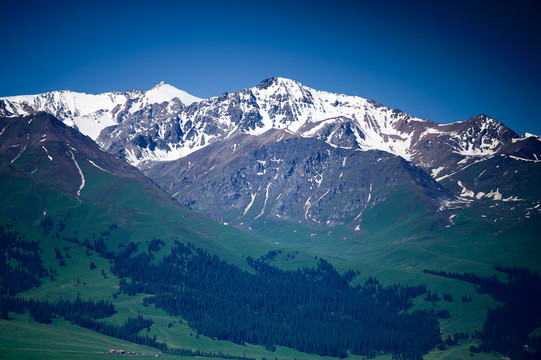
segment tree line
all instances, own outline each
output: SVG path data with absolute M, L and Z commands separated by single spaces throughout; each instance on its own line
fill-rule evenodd
M 489 309 L 483 330 L 476 335 L 483 341 L 479 346 L 469 348 L 473 352 L 490 352 L 495 351 L 514 359 L 532 360 L 541 358 L 541 336 L 530 337 L 530 333 L 541 326 L 541 277 L 536 273 L 525 267 L 510 267 L 496 266 L 496 270 L 507 274 L 507 282 L 502 282 L 495 276 L 480 276 L 469 273 L 456 273 L 440 271 L 424 270 L 424 272 L 444 277 L 457 279 L 469 282 L 475 285 L 478 293 L 488 294 L 496 300 L 504 304 L 493 309 Z M 472 301 L 470 296 L 468 301 Z

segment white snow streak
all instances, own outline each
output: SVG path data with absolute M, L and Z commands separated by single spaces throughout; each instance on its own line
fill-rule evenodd
M 309 198 L 305 204 L 306 205 L 308 205 L 305 212 L 305 219 L 308 220 L 308 212 L 311 207 L 317 203 L 330 192 L 330 190 L 329 188 L 326 192 L 313 203 L 310 203 Z M 310 215 L 310 219 L 315 220 L 311 217 Z
M 435 180 L 439 182 L 440 181 L 446 178 L 454 175 L 477 163 L 484 161 L 489 159 L 490 157 L 489 158 L 485 158 L 478 160 L 477 160 L 466 166 L 452 173 L 448 174 L 436 179 Z
M 356 217 L 354 220 L 354 221 L 361 217 L 362 214 L 368 205 L 371 199 L 372 185 L 371 183 L 370 185 L 369 192 L 366 204 L 364 208 L 361 211 Z
M 486 171 L 486 169 L 485 169 L 474 179 L 476 180 L 483 175 Z
M 53 161 L 53 158 L 49 155 L 48 151 L 45 147 L 45 146 L 42 145 L 42 147 L 46 153 L 50 161 Z
M 17 156 L 12 160 L 11 159 L 11 163 L 14 163 L 24 152 L 26 148 L 26 143 L 24 146 Z
M 250 194 L 251 196 L 251 200 L 250 202 L 245 209 L 243 213 L 243 216 L 246 215 L 247 211 L 250 209 L 253 204 L 254 201 L 256 197 L 256 196 L 255 192 L 254 194 Z
M 85 184 L 85 178 L 83 173 L 80 167 L 73 154 L 74 153 L 70 151 L 70 154 L 73 161 L 78 170 L 81 177 L 81 184 L 77 192 L 77 195 L 80 196 L 80 193 L 83 188 Z
M 266 193 L 263 207 L 261 213 L 254 218 L 254 220 L 258 218 L 264 214 L 268 198 L 270 185 L 272 184 L 272 180 L 267 186 L 266 189 Z M 277 175 L 274 178 L 275 180 L 278 175 Z
M 501 200 L 505 202 L 514 201 L 523 201 L 526 199 L 521 199 L 515 196 L 511 196 L 509 197 Z
M 527 159 L 511 155 L 508 156 L 512 158 L 512 159 L 521 161 L 532 162 L 536 163 L 541 162 L 541 160 L 539 160 Z M 533 155 L 537 158 L 536 154 Z
M 108 173 L 112 174 L 112 173 L 106 170 L 98 165 L 91 160 L 89 158 L 88 160 L 92 165 L 101 170 Z

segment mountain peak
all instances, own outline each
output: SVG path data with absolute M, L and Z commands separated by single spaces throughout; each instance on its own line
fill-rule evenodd
M 170 84 L 165 81 L 162 81 L 160 82 L 151 88 L 150 90 L 157 89 L 158 89 L 165 86 L 169 86 L 173 87 Z
M 175 98 L 178 98 L 183 104 L 187 106 L 193 103 L 201 100 L 201 99 L 190 94 L 171 85 L 164 81 L 163 80 L 145 93 L 145 97 L 149 104 L 156 103 L 161 103 L 166 101 L 170 101 Z
M 477 115 L 473 117 L 472 118 L 472 119 L 484 121 L 488 121 L 495 120 L 495 119 L 483 113 Z
M 476 126 L 483 128 L 491 128 L 511 131 L 513 130 L 508 129 L 504 124 L 497 120 L 485 114 L 479 114 L 467 120 L 466 122 L 470 124 L 476 124 Z M 519 135 L 514 134 L 517 136 Z
M 265 80 L 261 81 L 259 85 L 257 85 L 257 88 L 262 89 L 267 89 L 273 86 L 281 86 L 279 85 L 286 86 L 302 86 L 300 83 L 294 80 L 286 78 L 280 77 L 270 77 L 272 78 L 263 79 Z

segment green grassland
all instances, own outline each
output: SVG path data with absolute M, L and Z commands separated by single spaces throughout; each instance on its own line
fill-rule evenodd
M 505 211 L 492 208 L 486 203 L 461 210 L 453 219 L 455 225 L 437 230 L 421 232 L 411 229 L 430 229 L 431 223 L 423 215 L 427 209 L 411 205 L 411 198 L 399 192 L 392 200 L 366 209 L 361 232 L 344 226 L 326 227 L 267 220 L 253 223 L 254 233 L 262 234 L 259 238 L 208 220 L 182 207 L 163 194 L 159 195 L 137 180 L 119 177 L 105 172 L 80 159 L 86 182 L 79 198 L 16 171 L 7 164 L 0 164 L 0 224 L 10 224 L 28 239 L 39 241 L 45 268 L 56 270 L 54 281 L 43 277 L 41 286 L 27 291 L 22 296 L 38 299 L 107 299 L 112 301 L 118 312 L 108 320 L 118 325 L 134 314 L 142 314 L 155 322 L 147 332 L 172 347 L 217 351 L 260 359 L 323 359 L 279 346 L 275 353 L 254 345 L 243 346 L 198 335 L 183 319 L 170 317 L 162 310 L 143 305 L 144 294 L 112 296 L 118 291 L 119 279 L 110 272 L 109 261 L 79 244 L 64 239 L 95 240 L 103 236 L 110 250 L 118 250 L 130 242 L 139 243 L 139 251 L 145 251 L 152 238 L 164 239 L 165 246 L 154 254 L 156 262 L 169 252 L 175 240 L 192 243 L 246 270 L 250 269 L 242 257 L 257 257 L 276 249 L 283 250 L 270 263 L 284 269 L 314 266 L 316 257 L 325 257 L 342 272 L 351 269 L 361 272 L 353 279 L 353 284 L 361 284 L 370 276 L 374 276 L 384 285 L 400 283 L 409 285 L 424 284 L 430 292 L 453 295 L 454 302 L 427 302 L 422 295 L 415 299 L 414 309 L 449 310 L 451 317 L 440 321 L 443 338 L 457 332 L 473 333 L 482 328 L 488 309 L 498 304 L 488 296 L 476 293 L 473 284 L 422 273 L 424 268 L 457 272 L 470 272 L 482 275 L 498 274 L 493 267 L 494 263 L 506 265 L 525 265 L 540 271 L 541 245 L 537 233 L 540 216 L 535 214 L 513 225 L 514 218 Z M 103 352 L 111 348 L 139 352 L 156 353 L 160 351 L 98 334 L 71 324 L 63 319 L 55 319 L 51 325 L 36 324 L 28 315 L 9 314 L 14 320 L 0 320 L 0 350 L 3 358 L 62 359 L 98 359 L 109 358 Z M 473 340 L 462 340 L 459 344 L 444 351 L 434 350 L 425 359 L 444 359 L 471 358 L 469 346 L 478 344 Z M 50 217 L 54 224 L 51 232 L 45 235 L 39 225 L 46 217 Z M 55 247 L 65 255 L 66 266 L 61 266 L 55 256 Z M 496 359 L 494 354 L 473 354 L 474 359 Z M 465 303 L 460 299 L 466 294 L 473 300 Z M 496 217 L 503 223 L 509 226 L 493 225 Z M 60 224 L 65 224 L 65 229 L 59 230 Z M 97 266 L 90 270 L 91 261 Z
M 0 320 L 0 351 L 2 359 L 107 359 L 112 356 L 104 353 L 110 349 L 120 349 L 137 352 L 153 354 L 160 353 L 155 349 L 135 344 L 99 334 L 95 332 L 73 325 L 62 319 L 55 319 L 52 324 L 43 325 L 35 322 L 27 315 L 14 315 L 12 320 Z

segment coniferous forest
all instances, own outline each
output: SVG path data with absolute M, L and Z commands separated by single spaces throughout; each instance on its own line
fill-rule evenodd
M 128 294 L 143 293 L 154 294 L 145 301 L 163 309 L 173 316 L 180 316 L 188 321 L 196 331 L 212 338 L 240 343 L 260 344 L 271 350 L 277 345 L 291 347 L 304 352 L 345 358 L 348 352 L 371 357 L 381 352 L 387 352 L 413 359 L 419 358 L 441 341 L 437 319 L 431 313 L 422 311 L 409 312 L 413 298 L 427 291 L 423 286 L 413 287 L 397 286 L 383 287 L 374 279 L 369 279 L 363 286 L 353 287 L 325 260 L 320 259 L 317 268 L 292 271 L 284 271 L 252 258 L 246 259 L 256 273 L 243 271 L 199 249 L 179 243 L 159 264 L 152 264 L 146 254 L 118 257 L 111 268 L 112 272 L 121 278 L 120 291 Z
M 475 284 L 477 292 L 491 295 L 494 299 L 499 301 L 503 304 L 488 311 L 488 315 L 482 331 L 477 335 L 482 341 L 481 346 L 469 348 L 471 352 L 489 352 L 494 351 L 508 356 L 513 359 L 539 359 L 541 355 L 541 336 L 529 336 L 541 322 L 541 276 L 526 268 L 508 268 L 496 265 L 497 270 L 507 275 L 506 282 L 500 280 L 495 276 L 480 276 L 469 273 L 464 274 L 425 270 L 424 272 L 440 276 L 462 280 Z
M 350 353 L 371 358 L 383 353 L 392 353 L 394 358 L 419 359 L 434 347 L 443 348 L 471 335 L 461 333 L 442 341 L 438 320 L 448 318 L 450 311 L 412 311 L 413 298 L 423 295 L 426 302 L 440 301 L 439 295 L 426 291 L 425 286 L 382 286 L 375 278 L 369 277 L 363 285 L 351 286 L 350 282 L 357 274 L 349 271 L 342 275 L 326 260 L 318 259 L 316 267 L 285 271 L 268 264 L 268 260 L 277 254 L 270 253 L 258 259 L 249 257 L 245 259 L 250 268 L 246 271 L 188 243 L 175 242 L 171 252 L 156 262 L 153 253 L 159 251 L 164 242 L 154 238 L 144 250 L 132 241 L 115 252 L 108 249 L 103 238 L 90 242 L 71 238 L 65 240 L 78 243 L 110 260 L 110 272 L 120 278 L 118 293 L 132 295 L 145 293 L 144 304 L 165 310 L 169 315 L 184 319 L 195 332 L 219 340 L 225 340 L 240 344 L 258 344 L 272 351 L 279 345 L 309 353 L 344 358 Z M 0 265 L 0 319 L 10 319 L 9 312 L 20 314 L 27 311 L 35 321 L 46 324 L 55 318 L 61 317 L 77 325 L 106 335 L 156 348 L 163 352 L 176 355 L 230 358 L 240 358 L 234 355 L 179 348 L 169 348 L 167 344 L 140 332 L 152 326 L 152 320 L 141 316 L 130 318 L 121 325 L 110 324 L 106 319 L 116 312 L 110 301 L 67 300 L 39 301 L 18 296 L 20 292 L 40 286 L 41 278 L 54 275 L 42 265 L 40 243 L 27 240 L 8 226 L 0 228 L 0 246 L 2 250 Z M 470 348 L 471 353 L 496 351 L 515 359 L 538 359 L 541 340 L 529 335 L 541 321 L 541 307 L 538 300 L 541 296 L 541 277 L 526 268 L 496 268 L 507 276 L 507 282 L 493 277 L 425 270 L 425 273 L 462 280 L 475 284 L 477 292 L 489 294 L 503 304 L 489 311 L 483 331 L 473 334 L 481 340 L 481 344 Z M 450 294 L 443 294 L 444 301 L 455 301 Z

